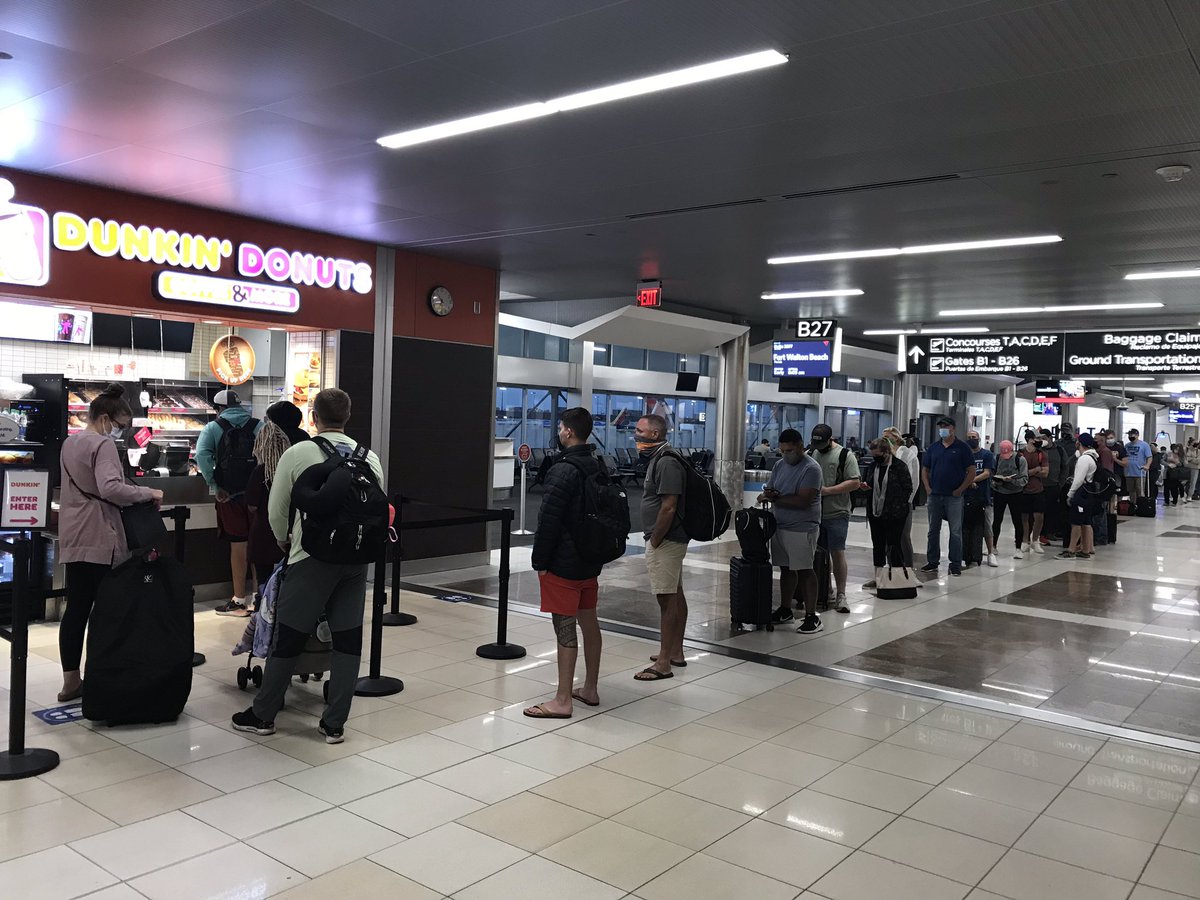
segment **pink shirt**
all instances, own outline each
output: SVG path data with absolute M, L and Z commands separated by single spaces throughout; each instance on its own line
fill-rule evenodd
M 59 527 L 59 557 L 62 562 L 86 562 L 111 566 L 124 561 L 129 555 L 119 508 L 154 499 L 151 489 L 126 483 L 115 443 L 109 438 L 89 430 L 68 437 L 62 446 Z M 87 497 L 84 492 L 99 499 Z

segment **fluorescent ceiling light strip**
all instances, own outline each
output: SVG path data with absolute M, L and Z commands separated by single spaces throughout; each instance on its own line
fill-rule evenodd
M 888 336 L 918 334 L 917 329 L 875 329 L 873 330 L 866 330 L 862 332 L 863 336 Z
M 967 334 L 986 333 L 991 330 L 987 327 L 976 327 L 965 326 L 961 327 L 925 328 L 920 329 L 920 335 L 934 335 Z
M 1128 376 L 1123 378 L 1118 378 L 1108 377 L 1100 379 L 1100 384 L 1120 384 L 1124 382 L 1149 382 L 1158 380 L 1154 377 L 1148 376 Z
M 765 292 L 760 295 L 762 300 L 783 300 L 831 297 L 861 296 L 864 292 L 860 289 L 854 288 L 852 289 L 839 289 L 808 291 L 778 292 Z
M 569 111 L 740 74 L 786 63 L 789 57 L 774 50 L 766 50 L 580 92 L 541 102 L 532 103 L 395 133 L 377 139 L 377 143 L 386 148 L 396 149 L 547 116 L 558 112 Z
M 948 317 L 975 317 L 979 316 L 1054 313 L 1067 313 L 1087 311 L 1107 311 L 1162 308 L 1164 304 L 1160 302 L 1138 302 L 1132 303 L 1098 304 L 1047 306 L 960 309 L 939 311 L 938 315 Z
M 1060 235 L 1036 235 L 1034 236 L 910 246 L 899 248 L 883 248 L 768 258 L 768 264 L 776 265 L 880 257 L 963 251 L 967 250 L 1055 243 L 1063 241 Z
M 1127 273 L 1124 277 L 1125 280 L 1147 280 L 1200 277 L 1200 268 L 1194 268 L 1190 269 L 1170 270 L 1152 272 L 1135 272 Z

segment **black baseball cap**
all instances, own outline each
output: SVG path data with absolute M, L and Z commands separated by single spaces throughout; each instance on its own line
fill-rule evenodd
M 956 426 L 956 421 L 952 418 L 947 416 L 943 416 L 938 418 L 936 424 L 939 426 Z
M 827 446 L 832 440 L 833 433 L 831 427 L 826 424 L 818 424 L 813 429 L 810 442 L 811 446 L 819 448 Z
M 1140 435 L 1140 431 L 1136 428 L 1132 428 L 1128 430 L 1127 435 Z

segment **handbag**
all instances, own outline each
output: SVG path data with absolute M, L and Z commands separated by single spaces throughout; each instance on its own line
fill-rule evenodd
M 877 579 L 877 588 L 876 592 L 879 599 L 916 599 L 918 595 L 918 582 L 912 569 L 906 566 L 900 567 L 889 566 L 882 570 Z
M 117 508 L 120 514 L 127 545 L 131 553 L 151 549 L 168 536 L 168 532 L 157 503 L 152 500 L 138 503 L 123 507 L 82 489 L 64 464 L 63 469 L 75 490 L 86 497 Z M 96 462 L 93 456 L 93 469 Z

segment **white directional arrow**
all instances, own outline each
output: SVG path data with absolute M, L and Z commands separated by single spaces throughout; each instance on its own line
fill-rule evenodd
M 908 355 L 912 360 L 914 365 L 919 363 L 921 357 L 926 355 L 924 350 L 919 346 L 915 346 L 910 350 L 908 351 Z

